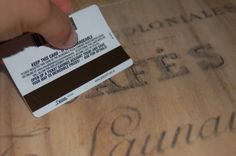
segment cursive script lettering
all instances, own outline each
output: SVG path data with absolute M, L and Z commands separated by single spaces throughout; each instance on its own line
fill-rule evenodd
M 101 118 L 96 127 L 93 133 L 92 141 L 92 145 L 90 153 L 90 156 L 94 156 L 97 148 L 99 148 L 97 142 L 98 140 L 99 142 L 99 132 L 100 134 L 99 128 L 101 128 L 102 127 L 104 123 L 110 122 L 111 125 L 110 130 L 110 134 L 115 136 L 122 139 L 116 143 L 116 144 L 109 153 L 106 153 L 106 155 L 112 156 L 115 151 L 122 145 L 127 142 L 129 147 L 128 148 L 127 153 L 129 156 L 129 151 L 131 150 L 133 145 L 135 141 L 133 140 L 123 140 L 123 136 L 124 137 L 134 132 L 140 125 L 141 119 L 142 119 L 141 114 L 138 110 L 138 109 L 131 107 L 121 107 L 113 110 L 109 112 L 103 117 Z M 118 126 L 125 122 L 125 127 L 123 130 L 123 124 L 122 126 Z
M 235 128 L 235 118 L 236 112 L 230 113 L 229 118 L 229 122 L 225 123 L 221 121 L 222 116 L 217 116 L 208 118 L 202 122 L 199 126 L 197 126 L 191 123 L 184 124 L 179 126 L 175 128 L 173 134 L 170 133 L 174 130 L 165 130 L 158 132 L 155 134 L 148 133 L 148 131 L 141 132 L 139 131 L 143 129 L 141 121 L 145 122 L 140 111 L 133 107 L 120 107 L 109 112 L 103 117 L 99 121 L 96 127 L 93 132 L 92 144 L 90 152 L 90 156 L 100 155 L 109 156 L 119 155 L 128 156 L 144 156 L 149 155 L 155 153 L 162 153 L 168 150 L 172 150 L 180 144 L 192 145 L 190 144 L 198 141 L 196 140 L 205 141 L 217 137 L 227 132 L 234 132 Z M 103 145 L 103 135 L 107 138 L 112 138 L 109 145 Z M 108 132 L 105 128 L 110 129 Z M 103 134 L 103 131 L 107 133 Z

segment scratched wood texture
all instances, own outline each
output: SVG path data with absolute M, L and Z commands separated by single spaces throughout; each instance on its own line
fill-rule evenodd
M 73 2 L 75 10 L 95 3 L 99 5 L 110 26 L 128 53 L 135 61 L 135 65 L 94 89 L 87 92 L 72 102 L 61 107 L 41 118 L 34 118 L 28 110 L 2 66 L 0 74 L 0 156 L 141 156 L 181 156 L 185 155 L 198 156 L 236 156 L 236 121 L 235 117 L 236 99 L 236 5 L 236 0 L 122 0 L 78 0 Z

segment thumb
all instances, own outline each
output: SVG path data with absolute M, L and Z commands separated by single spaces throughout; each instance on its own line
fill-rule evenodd
M 77 34 L 74 29 L 68 16 L 65 14 L 59 9 L 54 5 L 52 4 L 50 9 L 51 9 L 49 13 L 45 19 L 32 30 L 30 30 L 30 31 L 38 33 L 42 35 L 47 41 L 50 44 L 54 47 L 56 48 L 63 49 L 69 48 L 75 45 L 76 44 L 78 39 Z

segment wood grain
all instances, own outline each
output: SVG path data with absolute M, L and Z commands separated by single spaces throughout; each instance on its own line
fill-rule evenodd
M 235 144 L 236 134 L 236 78 L 236 28 L 236 2 L 232 0 L 164 0 L 126 0 L 122 1 L 116 0 L 75 0 L 74 5 L 76 10 L 94 3 L 98 4 L 112 29 L 128 53 L 136 61 L 134 66 L 84 94 L 72 102 L 61 107 L 41 118 L 34 118 L 28 110 L 3 67 L 0 73 L 0 156 L 135 156 L 181 156 L 185 155 L 198 156 L 236 156 Z

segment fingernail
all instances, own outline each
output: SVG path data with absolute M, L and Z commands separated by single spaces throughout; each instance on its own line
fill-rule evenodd
M 73 28 L 72 30 L 69 37 L 68 36 L 68 40 L 60 47 L 63 49 L 71 48 L 72 47 L 76 45 L 78 41 L 78 37 L 77 34 Z

